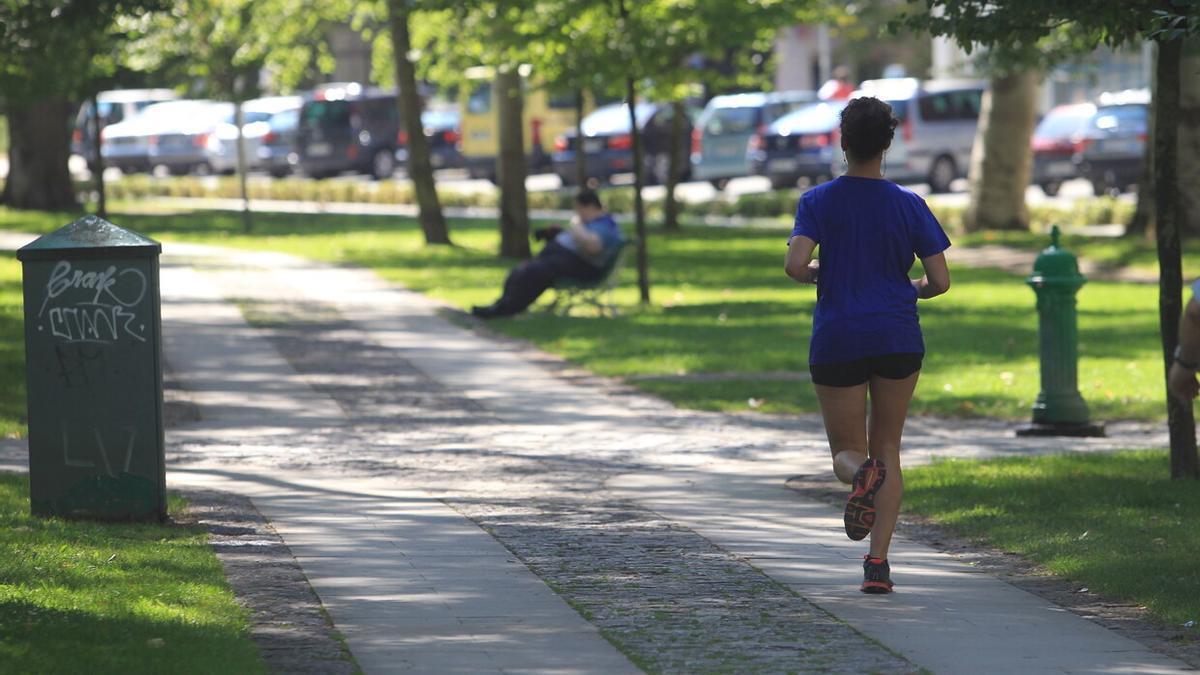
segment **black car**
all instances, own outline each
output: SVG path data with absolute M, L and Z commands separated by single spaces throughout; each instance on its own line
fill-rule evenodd
M 421 117 L 425 136 L 429 142 L 431 163 L 434 169 L 451 168 L 460 168 L 466 165 L 461 149 L 461 117 L 457 110 L 438 109 L 424 111 Z M 399 163 L 406 166 L 408 158 L 407 140 L 408 134 L 404 128 L 398 132 L 396 158 Z
M 582 120 L 583 146 L 588 177 L 604 181 L 610 180 L 613 175 L 633 172 L 632 142 L 628 105 L 621 103 L 600 107 Z M 662 183 L 666 181 L 669 169 L 671 136 L 674 106 L 667 104 L 643 103 L 636 106 L 635 114 L 641 134 L 645 173 L 648 181 Z M 551 159 L 555 171 L 565 186 L 576 182 L 576 157 L 579 147 L 576 131 L 570 130 L 556 139 Z M 687 115 L 677 138 L 678 164 L 682 171 L 681 179 L 686 179 L 691 174 L 688 156 L 693 125 L 691 116 Z
M 802 178 L 811 183 L 822 182 L 832 176 L 836 153 L 840 153 L 835 134 L 840 122 L 839 114 L 846 105 L 846 101 L 826 101 L 807 105 L 778 119 L 762 132 L 754 134 L 748 144 L 747 155 L 752 172 L 770 179 L 774 189 L 796 186 Z
M 1076 159 L 1080 176 L 1090 179 L 1095 195 L 1101 195 L 1123 190 L 1137 183 L 1142 171 L 1147 138 L 1149 106 L 1144 102 L 1135 102 L 1103 105 L 1104 97 L 1084 133 Z
M 328 177 L 346 171 L 364 173 L 379 179 L 391 176 L 396 166 L 395 156 L 398 134 L 401 127 L 396 93 L 365 89 L 359 85 L 351 83 L 337 86 L 327 85 L 306 98 L 300 109 L 296 145 L 300 170 L 315 178 Z
M 1046 195 L 1055 197 L 1064 181 L 1078 177 L 1079 173 L 1076 156 L 1084 147 L 1083 137 L 1096 113 L 1096 105 L 1089 103 L 1079 103 L 1058 106 L 1049 111 L 1036 127 L 1031 140 L 1033 157 L 1032 182 L 1040 187 Z

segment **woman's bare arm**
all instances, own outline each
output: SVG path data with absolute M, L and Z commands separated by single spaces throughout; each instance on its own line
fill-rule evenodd
M 813 252 L 816 246 L 816 241 L 802 235 L 796 235 L 789 240 L 789 246 L 785 263 L 785 273 L 791 278 L 798 282 L 807 284 L 816 283 L 817 275 L 817 268 L 811 264 Z
M 950 277 L 944 253 L 939 253 L 921 260 L 926 274 L 923 277 L 912 282 L 918 293 L 918 297 L 922 299 L 929 299 L 945 293 L 949 290 L 951 284 Z

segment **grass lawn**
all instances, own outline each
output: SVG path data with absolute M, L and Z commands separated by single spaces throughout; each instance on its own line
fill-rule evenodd
M 960 533 L 1036 561 L 1055 574 L 1110 597 L 1146 606 L 1157 618 L 1179 629 L 1186 621 L 1200 621 L 1200 572 L 1193 555 L 1200 547 L 1200 493 L 1194 481 L 1171 481 L 1166 451 L 1129 451 L 1116 454 L 1067 455 L 975 461 L 946 461 L 905 470 L 905 509 L 931 517 Z M 1191 632 L 1200 637 L 1200 627 Z
M 814 295 L 812 287 L 798 287 L 782 274 L 786 229 L 690 227 L 677 234 L 653 233 L 649 246 L 654 304 L 646 309 L 637 304 L 634 270 L 627 268 L 617 298 L 624 315 L 614 319 L 585 315 L 563 318 L 535 314 L 492 323 L 499 331 L 532 341 L 604 375 L 661 377 L 637 385 L 687 407 L 715 410 L 747 410 L 751 398 L 766 412 L 815 411 L 816 403 L 809 384 L 762 377 L 763 372 L 805 371 Z M 426 248 L 411 219 L 325 215 L 256 214 L 257 235 L 240 235 L 240 218 L 236 213 L 196 212 L 175 215 L 123 214 L 112 217 L 120 225 L 166 240 L 191 240 L 245 248 L 279 250 L 334 262 L 368 266 L 390 279 L 463 307 L 493 301 L 511 262 L 497 259 L 495 223 L 475 220 L 451 222 L 456 248 Z M 1025 419 L 1038 390 L 1037 329 L 1033 293 L 1018 276 L 987 270 L 956 268 L 952 292 L 921 306 L 929 353 L 913 410 L 919 413 Z M 1098 419 L 1162 417 L 1161 368 L 1158 355 L 1156 289 L 1144 286 L 1093 281 L 1080 294 L 1080 387 Z M 0 210 L 0 228 L 47 232 L 73 219 L 66 214 L 31 214 Z M 723 373 L 729 377 L 718 382 L 689 380 L 688 374 Z
M 25 403 L 25 370 L 22 308 L 21 273 L 20 264 L 13 258 L 0 256 L 0 383 L 4 383 L 0 389 L 0 438 L 19 436 L 24 433 Z
M 32 673 L 104 672 L 137 673 L 249 673 L 266 672 L 257 648 L 246 635 L 247 620 L 225 582 L 221 564 L 206 543 L 206 535 L 200 528 L 165 525 L 104 524 L 30 517 L 27 477 L 0 472 L 0 671 Z M 184 506 L 179 499 L 171 499 L 172 513 Z

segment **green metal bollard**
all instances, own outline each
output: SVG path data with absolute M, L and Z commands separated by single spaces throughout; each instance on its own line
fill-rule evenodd
M 23 266 L 31 511 L 36 515 L 107 520 L 161 520 L 166 519 L 159 272 L 160 244 L 94 216 L 87 216 L 31 243 L 16 253 Z
M 1090 423 L 1088 406 L 1078 391 L 1077 378 L 1077 331 L 1076 294 L 1087 280 L 1078 270 L 1077 258 L 1059 246 L 1060 230 L 1055 225 L 1051 231 L 1051 245 L 1041 252 L 1035 261 L 1033 273 L 1026 281 L 1036 292 L 1039 317 L 1039 340 L 1041 388 L 1032 410 L 1032 426 L 1017 430 L 1018 436 L 1105 436 L 1104 426 Z

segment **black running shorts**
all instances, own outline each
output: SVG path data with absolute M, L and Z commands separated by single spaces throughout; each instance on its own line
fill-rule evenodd
M 896 380 L 905 379 L 921 369 L 923 357 L 923 353 L 895 353 L 884 355 L 864 358 L 852 361 L 826 364 L 810 364 L 809 368 L 813 384 L 835 387 L 851 387 L 866 383 L 873 376 Z

